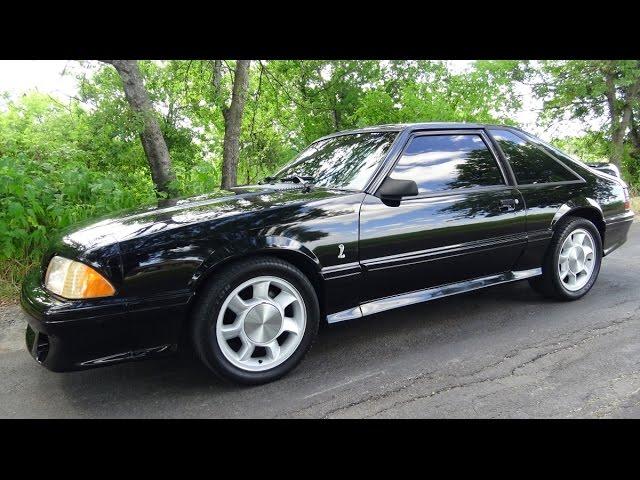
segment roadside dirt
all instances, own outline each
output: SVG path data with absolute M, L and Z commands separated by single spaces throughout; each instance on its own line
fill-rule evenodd
M 24 330 L 26 326 L 25 318 L 19 304 L 5 304 L 0 306 L 0 353 L 12 352 L 24 349 Z

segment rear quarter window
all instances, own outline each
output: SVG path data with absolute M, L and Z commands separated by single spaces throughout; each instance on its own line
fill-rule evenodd
M 508 130 L 491 129 L 490 133 L 496 141 L 510 164 L 519 185 L 550 183 L 580 180 L 575 174 L 540 148 Z

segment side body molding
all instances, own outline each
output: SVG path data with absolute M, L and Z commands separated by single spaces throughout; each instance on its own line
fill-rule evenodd
M 335 323 L 362 317 L 394 309 L 441 298 L 478 289 L 534 277 L 542 274 L 542 268 L 535 268 L 527 270 L 506 272 L 499 274 L 482 277 L 401 294 L 366 302 L 354 308 L 335 313 L 327 317 L 328 323 Z

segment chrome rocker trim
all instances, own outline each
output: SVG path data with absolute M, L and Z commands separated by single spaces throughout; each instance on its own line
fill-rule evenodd
M 500 274 L 477 278 L 402 294 L 366 302 L 357 307 L 338 312 L 327 316 L 327 323 L 336 323 L 366 316 L 397 308 L 428 301 L 452 295 L 471 291 L 487 287 L 534 277 L 542 274 L 541 267 L 527 270 L 505 272 Z

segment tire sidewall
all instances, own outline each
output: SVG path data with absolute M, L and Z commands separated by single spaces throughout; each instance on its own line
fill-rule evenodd
M 283 376 L 299 363 L 310 348 L 317 333 L 319 321 L 319 307 L 318 300 L 312 285 L 303 273 L 292 265 L 279 261 L 254 263 L 247 263 L 245 268 L 236 269 L 228 276 L 223 276 L 224 280 L 215 283 L 210 291 L 196 319 L 195 334 L 194 340 L 201 357 L 211 369 L 225 379 L 245 384 L 258 384 L 272 381 Z M 264 275 L 276 276 L 291 283 L 299 292 L 303 299 L 307 317 L 303 338 L 293 354 L 282 363 L 268 370 L 256 372 L 242 370 L 228 361 L 222 352 L 216 334 L 216 325 L 221 306 L 232 291 L 245 281 Z
M 551 264 L 546 267 L 552 270 L 552 282 L 560 294 L 568 299 L 577 299 L 585 295 L 591 289 L 598 277 L 602 259 L 602 241 L 599 232 L 593 223 L 585 219 L 577 218 L 568 222 L 560 230 L 560 234 L 557 239 L 551 260 Z M 595 247 L 596 260 L 591 277 L 587 283 L 580 289 L 576 291 L 567 290 L 560 278 L 558 270 L 558 262 L 562 246 L 567 237 L 574 231 L 580 228 L 588 230 L 593 239 Z

